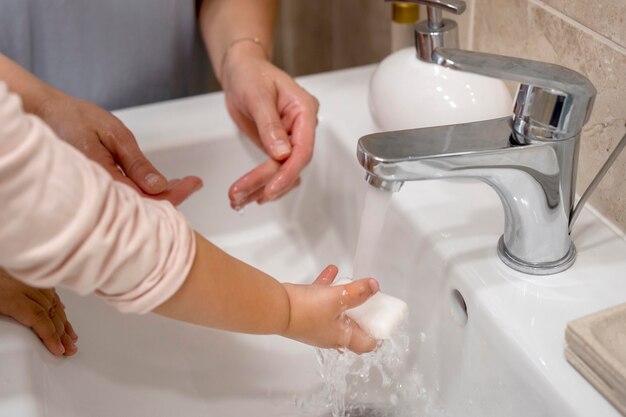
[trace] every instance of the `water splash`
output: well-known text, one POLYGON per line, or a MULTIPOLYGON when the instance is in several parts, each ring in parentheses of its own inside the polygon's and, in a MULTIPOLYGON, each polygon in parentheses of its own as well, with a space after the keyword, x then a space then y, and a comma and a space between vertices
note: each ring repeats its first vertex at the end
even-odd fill
POLYGON ((435 407, 432 399, 427 397, 420 373, 410 366, 410 340, 405 321, 391 339, 384 341, 375 352, 359 355, 346 351, 326 350, 318 349, 316 353, 323 383, 322 389, 310 398, 298 398, 295 403, 302 415, 310 416, 355 417, 408 417, 418 415, 424 415, 440 417, 447 416, 440 407, 435 407))
MULTIPOLYGON (((414 356, 426 339, 426 334, 422 332, 412 340, 409 336, 407 318, 390 339, 384 341, 376 351, 361 355, 346 351, 316 349, 316 354, 319 365, 322 382, 322 389, 311 396, 297 397, 295 403, 299 416, 349 417, 412 417, 416 416, 441 417, 448 417, 448 414, 440 404, 436 386, 432 392, 426 390, 414 356)), ((355 279, 364 277, 371 273, 371 268, 383 229, 385 219, 393 194, 370 186, 366 193, 352 275, 355 279)))
POLYGON ((398 405, 398 395, 402 388, 402 375, 405 370, 403 366, 409 351, 409 341, 408 334, 404 325, 402 330, 398 331, 393 338, 383 342, 376 351, 361 355, 357 355, 347 351, 343 352, 332 350, 317 350, 317 356, 324 385, 322 396, 326 398, 326 407, 333 417, 364 415, 364 411, 380 410, 389 406, 394 407, 398 405))

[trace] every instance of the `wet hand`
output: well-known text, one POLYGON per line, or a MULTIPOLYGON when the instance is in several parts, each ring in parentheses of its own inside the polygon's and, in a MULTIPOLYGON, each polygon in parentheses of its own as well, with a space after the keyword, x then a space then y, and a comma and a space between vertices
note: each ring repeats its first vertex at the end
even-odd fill
POLYGON ((312 158, 319 105, 317 100, 296 83, 290 76, 276 67, 266 59, 262 49, 252 43, 242 44, 228 52, 223 63, 221 80, 225 95, 227 108, 233 120, 244 133, 263 149, 270 158, 237 180, 229 189, 229 197, 232 208, 240 208, 254 201, 261 203, 279 198, 300 184, 300 173, 312 158))
POLYGON ((353 321, 343 313, 347 310, 362 304, 379 290, 379 286, 376 280, 369 278, 354 281, 346 285, 330 286, 338 272, 337 267, 330 265, 318 276, 313 285, 306 285, 284 284, 290 300, 290 318, 289 323, 283 335, 290 338, 318 347, 325 348, 348 349, 356 353, 364 353, 374 350, 377 346, 377 341, 370 337, 353 321))
POLYGON ((57 91, 52 94, 38 106, 36 112, 56 133, 60 138, 72 145, 92 160, 104 167, 115 179, 128 185, 138 191, 142 196, 157 199, 165 199, 177 206, 203 185, 201 179, 193 176, 168 181, 146 158, 141 151, 132 133, 119 119, 109 112, 92 103, 75 98, 57 91))
POLYGON ((73 356, 77 351, 76 342, 78 338, 65 314, 65 307, 59 298, 54 289, 41 289, 30 287, 15 279, 2 269, 0 269, 0 314, 10 317, 25 326, 32 329, 51 353, 58 356, 73 356))

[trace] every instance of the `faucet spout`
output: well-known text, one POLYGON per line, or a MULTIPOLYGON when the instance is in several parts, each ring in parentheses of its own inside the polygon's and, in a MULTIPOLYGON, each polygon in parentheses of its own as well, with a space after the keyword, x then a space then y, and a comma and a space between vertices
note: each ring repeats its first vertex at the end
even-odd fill
POLYGON ((404 182, 402 181, 391 181, 385 180, 377 176, 372 175, 367 173, 365 178, 367 183, 379 189, 384 191, 395 192, 399 191, 402 186, 404 182))
POLYGON ((357 150, 358 160, 367 172, 367 181, 378 188, 397 191, 403 182, 449 178, 471 178, 479 180, 491 186, 499 196, 504 210, 505 219, 504 232, 498 246, 499 257, 508 265, 523 272, 542 275, 556 273, 569 267, 575 259, 575 249, 569 235, 568 225, 573 203, 575 187, 575 165, 578 149, 577 137, 560 141, 539 141, 516 135, 512 127, 512 117, 455 125, 376 133, 360 138, 357 150))

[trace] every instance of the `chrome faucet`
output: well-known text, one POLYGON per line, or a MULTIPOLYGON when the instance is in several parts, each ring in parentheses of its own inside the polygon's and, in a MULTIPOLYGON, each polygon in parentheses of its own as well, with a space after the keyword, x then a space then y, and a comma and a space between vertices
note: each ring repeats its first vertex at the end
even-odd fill
POLYGON ((575 261, 576 251, 569 233, 574 203, 577 165, 581 130, 589 117, 597 91, 589 80, 575 71, 556 65, 523 59, 438 47, 433 53, 433 61, 445 67, 520 82, 512 117, 453 125, 377 133, 360 138, 357 150, 358 161, 366 169, 366 182, 380 189, 398 192, 404 181, 462 177, 478 179, 490 185, 500 197, 505 213, 504 232, 498 243, 498 255, 506 265, 521 272, 538 275, 553 274, 567 269, 575 261))

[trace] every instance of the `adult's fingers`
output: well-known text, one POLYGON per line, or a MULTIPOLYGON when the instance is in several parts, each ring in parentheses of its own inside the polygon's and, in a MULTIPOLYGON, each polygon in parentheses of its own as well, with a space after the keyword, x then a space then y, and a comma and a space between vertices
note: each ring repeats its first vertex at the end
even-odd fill
POLYGON ((228 191, 228 195, 232 206, 238 207, 242 207, 249 202, 257 200, 256 199, 252 200, 251 195, 258 190, 264 188, 268 181, 277 173, 280 168, 280 163, 274 160, 269 159, 244 175, 233 183, 228 191))
POLYGON ((69 321, 67 321, 66 320, 65 325, 66 334, 68 334, 72 340, 72 341, 76 342, 78 340, 78 336, 73 327, 69 321))
POLYGON ((54 294, 52 290, 48 289, 29 288, 24 291, 24 295, 31 300, 37 303, 41 306, 46 310, 52 309, 53 305, 53 300, 54 294))
POLYGON ((338 273, 338 268, 334 265, 328 265, 318 276, 313 283, 315 285, 322 285, 329 286, 334 280, 338 273))
POLYGON ((298 177, 304 168, 312 160, 315 138, 315 132, 317 124, 317 115, 319 107, 318 101, 312 96, 292 81, 287 85, 291 85, 290 89, 295 92, 293 97, 283 111, 284 115, 283 119, 283 123, 287 128, 291 136, 292 151, 289 157, 284 163, 279 174, 268 184, 268 191, 266 195, 268 199, 276 199, 278 195, 284 194, 284 190, 289 188, 290 184, 298 177))
POLYGON ((31 290, 25 293, 26 297, 38 304, 44 310, 48 312, 48 316, 54 325, 59 336, 63 335, 65 332, 65 320, 66 322, 65 314, 58 298, 55 298, 56 292, 52 289, 38 289, 32 288, 31 290))
POLYGON ((248 195, 242 200, 237 200, 239 201, 235 203, 232 199, 230 202, 231 207, 235 210, 240 210, 248 204, 257 201, 257 202, 263 198, 264 192, 264 187, 262 187, 248 195))
POLYGON ((105 145, 100 143, 96 146, 100 147, 98 151, 90 151, 89 157, 100 165, 117 181, 126 184, 138 192, 142 195, 147 195, 142 191, 140 187, 123 173, 115 160, 113 155, 111 155, 110 151, 103 146, 105 145))
POLYGON ((143 197, 151 198, 161 200, 167 200, 176 205, 180 204, 192 194, 202 187, 202 181, 199 177, 193 176, 184 177, 183 179, 178 179, 166 181, 166 188, 157 194, 152 194, 145 191, 129 177, 126 176, 121 170, 110 151, 101 144, 98 151, 90 151, 90 158, 104 167, 116 181, 126 184, 138 192, 143 197))
POLYGON ((72 326, 67 317, 65 310, 65 305, 61 302, 60 298, 54 289, 52 289, 53 295, 54 304, 60 318, 64 325, 65 332, 70 338, 74 342, 78 341, 78 336, 75 332, 72 326))
POLYGON ((47 310, 33 300, 29 300, 27 303, 20 303, 19 308, 12 312, 13 318, 20 323, 25 326, 32 329, 35 333, 42 341, 46 347, 52 354, 60 356, 64 354, 66 349, 61 340, 61 336, 57 330, 57 327, 50 317, 47 310))
POLYGON ((66 316, 64 307, 54 289, 52 289, 53 298, 52 299, 52 307, 49 311, 49 315, 55 325, 58 334, 65 349, 63 354, 66 356, 73 356, 78 350, 78 349, 75 343, 77 337, 66 316), (70 333, 70 329, 74 336, 73 338, 70 333))
POLYGON ((60 314, 56 306, 55 306, 47 310, 48 317, 51 320, 55 327, 57 335, 61 338, 65 333, 65 326, 60 314))
POLYGON ((160 194, 149 196, 148 197, 160 200, 165 200, 169 201, 176 206, 180 204, 192 194, 202 188, 203 184, 202 180, 198 177, 194 176, 188 176, 178 180, 170 180, 168 183, 168 189, 160 194))
POLYGON ((61 336, 61 342, 65 348, 65 352, 62 354, 65 356, 72 356, 77 353, 78 349, 76 345, 67 332, 61 336))
POLYGON ((140 149, 132 133, 127 128, 118 128, 100 136, 100 140, 112 155, 117 163, 122 169, 127 177, 131 180, 144 192, 151 195, 155 195, 166 191, 167 187, 167 180, 148 160, 140 149))
POLYGON ((277 99, 276 94, 264 89, 256 94, 251 95, 252 99, 245 101, 248 106, 248 111, 256 125, 260 140, 268 154, 277 161, 281 161, 289 157, 292 149, 287 132, 279 114, 277 108, 277 99))
POLYGON ((264 189, 262 195, 263 196, 256 201, 260 204, 263 204, 269 201, 277 200, 281 198, 295 188, 296 188, 301 184, 301 180, 300 177, 297 177, 294 182, 289 185, 271 199, 270 200, 267 196, 266 187, 264 189))
MULTIPOLYGON (((65 324, 67 321, 62 305, 58 302, 58 298, 52 299, 52 307, 47 310, 48 317, 55 327, 56 336, 61 342, 64 348, 63 355, 68 356, 72 356, 77 352, 77 348, 74 342, 67 333, 65 324)), ((37 333, 36 327, 32 329, 37 333)))
MULTIPOLYGON (((64 356, 71 356, 77 352, 77 348, 74 342, 77 340, 77 336, 67 318, 65 312, 65 307, 56 293, 55 289, 33 289, 24 294, 46 311, 50 320, 55 327, 55 331, 64 347, 64 356)), ((43 339, 41 335, 37 334, 43 339)))
POLYGON ((310 162, 313 152, 313 144, 308 145, 294 145, 293 149, 289 158, 281 165, 278 173, 267 183, 265 196, 269 200, 274 200, 285 194, 293 185, 296 180, 300 175, 305 166, 310 162))
POLYGON ((116 165, 114 168, 107 169, 113 178, 113 179, 117 181, 125 184, 133 189, 138 192, 142 195, 149 196, 148 194, 144 193, 140 187, 134 182, 123 174, 116 165))

